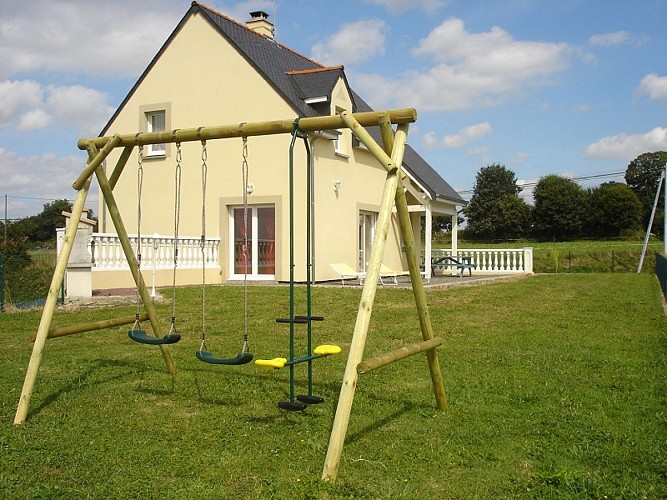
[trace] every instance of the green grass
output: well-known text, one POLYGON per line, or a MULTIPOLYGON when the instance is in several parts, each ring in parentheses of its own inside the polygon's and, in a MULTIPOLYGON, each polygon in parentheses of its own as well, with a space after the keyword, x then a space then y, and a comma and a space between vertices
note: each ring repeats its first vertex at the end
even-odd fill
MULTIPOLYGON (((315 364, 315 392, 327 400, 300 413, 285 413, 275 403, 288 396, 288 371, 260 372, 254 366, 218 367, 201 364, 193 357, 199 343, 198 289, 179 289, 178 320, 184 339, 172 348, 180 371, 174 378, 166 374, 159 349, 130 343, 123 328, 48 341, 26 424, 14 428, 12 422, 31 350, 25 337, 39 324, 38 312, 7 314, 0 317, 0 385, 2 420, 0 427, 0 498, 605 498, 663 498, 667 496, 666 320, 656 279, 648 274, 545 274, 509 282, 428 292, 434 329, 446 339, 439 351, 449 402, 447 412, 437 412, 424 355, 413 356, 360 378, 337 482, 332 485, 319 481, 361 289, 316 287, 313 313, 327 317, 315 326, 316 343, 339 343, 344 355, 319 361, 315 364)), ((365 354, 371 356, 414 341, 420 336, 410 290, 379 289, 365 354)), ((273 321, 287 313, 287 287, 250 287, 250 346, 260 358, 287 354, 287 327, 273 321)), ((240 349, 242 333, 242 287, 218 287, 209 289, 209 346, 215 354, 232 355, 240 349)), ((132 308, 58 314, 57 325, 132 314, 132 308)), ((304 388, 304 365, 297 370, 297 383, 304 388)), ((170 316, 168 304, 158 307, 162 319, 170 316)))

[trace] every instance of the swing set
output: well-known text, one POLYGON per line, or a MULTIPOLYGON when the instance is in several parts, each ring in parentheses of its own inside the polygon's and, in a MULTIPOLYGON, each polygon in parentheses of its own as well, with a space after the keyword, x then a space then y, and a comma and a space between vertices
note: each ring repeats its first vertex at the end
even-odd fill
MULTIPOLYGON (((176 368, 170 346, 181 339, 176 327, 176 271, 178 264, 178 234, 180 213, 181 143, 199 141, 202 146, 202 224, 201 249, 203 255, 206 231, 205 210, 207 175, 207 139, 243 138, 244 239, 241 256, 247 264, 247 141, 247 137, 291 133, 289 173, 290 221, 290 294, 289 317, 276 319, 276 323, 288 323, 290 330, 289 358, 257 359, 255 365, 271 370, 290 367, 290 398, 277 404, 281 409, 298 411, 324 400, 312 394, 312 361, 340 352, 340 346, 324 345, 312 348, 311 334, 312 324, 325 318, 312 314, 311 293, 312 252, 310 246, 310 189, 308 189, 306 266, 307 278, 305 315, 295 314, 294 283, 294 255, 293 150, 297 138, 303 138, 310 165, 310 151, 307 138, 309 132, 348 128, 387 171, 367 274, 362 292, 322 474, 322 480, 334 481, 337 474, 359 375, 421 352, 426 352, 437 408, 445 410, 447 403, 436 349, 443 341, 434 336, 419 267, 419 263, 404 190, 398 188, 404 175, 401 169, 409 124, 417 120, 414 108, 387 111, 355 113, 343 111, 339 115, 197 128, 81 139, 77 147, 88 152, 88 163, 73 185, 77 193, 72 209, 72 221, 81 218, 93 175, 97 180, 136 286, 136 314, 132 316, 64 327, 50 328, 76 233, 77 224, 68 225, 37 331, 31 338, 34 343, 14 421, 17 426, 26 420, 30 401, 46 341, 50 338, 131 324, 128 335, 135 342, 159 346, 169 373, 176 374, 176 368), (143 177, 142 148, 145 144, 175 143, 177 152, 175 173, 172 314, 170 331, 163 335, 153 303, 140 271, 141 259, 141 201, 143 177), (394 206, 406 255, 423 341, 366 360, 363 357, 385 246, 394 206), (113 191, 135 147, 139 150, 137 174, 137 205, 139 244, 135 254, 115 199, 113 191), (308 394, 294 395, 294 366, 308 362, 308 394), (295 325, 305 325, 307 329, 307 353, 302 356, 295 356, 295 325), (115 148, 123 149, 109 178, 101 165, 115 148), (379 126, 383 146, 378 144, 363 127, 379 126), (153 335, 148 334, 140 324, 149 321, 153 335)), ((235 357, 223 358, 215 356, 206 346, 206 270, 202 268, 202 327, 201 344, 195 355, 203 362, 224 365, 248 364, 253 358, 248 345, 248 315, 247 268, 244 264, 244 332, 242 349, 235 357)), ((308 186, 312 182, 308 168, 308 186)))

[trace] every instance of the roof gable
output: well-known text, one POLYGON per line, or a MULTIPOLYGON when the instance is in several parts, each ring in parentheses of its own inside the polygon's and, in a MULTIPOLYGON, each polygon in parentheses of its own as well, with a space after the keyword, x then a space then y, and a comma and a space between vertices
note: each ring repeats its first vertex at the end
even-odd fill
MULTIPOLYGON (((342 78, 353 105, 352 111, 372 111, 371 107, 349 87, 343 66, 325 67, 309 58, 271 39, 261 35, 244 25, 194 0, 190 8, 137 81, 102 131, 100 136, 104 135, 151 70, 191 16, 199 14, 250 64, 265 81, 275 89, 300 117, 309 117, 330 114, 330 107, 319 103, 308 104, 308 98, 328 97, 331 101, 331 94, 338 81, 342 78)), ((405 167, 429 192, 432 198, 443 198, 461 204, 466 203, 455 190, 412 148, 408 145, 405 152, 404 163, 405 167)), ((370 131, 379 141, 379 130, 374 127, 370 131)), ((215 50, 211 50, 211 57, 215 57, 215 50)))

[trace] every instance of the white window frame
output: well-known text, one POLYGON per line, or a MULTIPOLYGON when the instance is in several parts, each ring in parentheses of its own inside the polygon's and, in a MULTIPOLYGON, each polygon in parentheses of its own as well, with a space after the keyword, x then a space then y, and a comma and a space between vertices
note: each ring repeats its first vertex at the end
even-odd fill
MULTIPOLYGON (((166 130, 166 110, 159 110, 145 113, 147 126, 147 132, 151 133, 154 132, 161 132, 166 130), (162 121, 162 127, 156 127, 155 124, 156 118, 162 121)), ((146 150, 146 156, 149 157, 166 156, 166 143, 160 143, 158 144, 148 144, 146 150)))
MULTIPOLYGON (((158 132, 167 130, 171 130, 171 104, 168 102, 143 105, 139 107, 140 115, 140 130, 143 132, 158 132), (161 129, 155 127, 155 119, 158 115, 162 118, 163 125, 161 129)), ((161 143, 148 145, 144 149, 144 158, 151 159, 159 159, 168 157, 170 154, 169 144, 161 143)))
MULTIPOLYGON (((258 215, 258 209, 263 208, 274 208, 274 225, 276 216, 276 209, 275 205, 261 204, 248 206, 248 217, 253 220, 250 225, 252 229, 249 239, 251 241, 250 250, 252 266, 251 273, 247 275, 247 280, 275 280, 275 274, 259 274, 259 261, 257 257, 258 251, 259 224, 258 215)), ((232 206, 229 212, 229 230, 228 234, 229 248, 229 260, 228 264, 230 272, 230 280, 240 280, 244 279, 244 274, 239 274, 234 272, 235 267, 234 263, 235 255, 235 227, 234 210, 243 208, 238 206, 232 206)))

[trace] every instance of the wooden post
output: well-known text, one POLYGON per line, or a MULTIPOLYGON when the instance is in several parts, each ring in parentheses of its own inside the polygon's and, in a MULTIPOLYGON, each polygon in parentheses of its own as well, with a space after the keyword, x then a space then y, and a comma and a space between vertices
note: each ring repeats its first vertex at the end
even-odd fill
POLYGON ((358 374, 365 374, 394 362, 405 358, 425 351, 432 350, 442 344, 442 340, 439 336, 432 339, 418 343, 402 347, 375 357, 362 361, 357 367, 358 374))
MULTIPOLYGON (((125 317, 88 323, 77 324, 68 326, 53 328, 48 331, 48 338, 55 338, 75 334, 110 328, 134 323, 136 319, 135 315, 125 317)), ((139 316, 139 321, 146 321, 149 317, 144 313, 139 316)), ((33 333, 29 338, 32 343, 36 340, 37 334, 33 333)))
MULTIPOLYGON (((82 215, 90 184, 91 178, 88 179, 78 192, 72 208, 72 223, 67 226, 60 254, 58 259, 44 307, 26 374, 13 425, 19 425, 25 422, 41 359, 64 277, 78 227, 78 222, 82 215)), ((95 156, 92 150, 89 154, 89 162, 95 156)))
MULTIPOLYGON (((427 341, 434 338, 433 330, 425 292, 421 278, 413 230, 411 225, 405 190, 397 189, 395 199, 398 220, 411 278, 413 292, 423 340, 427 341)), ((445 410, 448 405, 438 357, 436 349, 427 351, 427 358, 437 407, 441 410, 445 410)), ((390 123, 386 120, 381 123, 382 139, 386 150, 393 150, 393 136, 390 123)))
POLYGON ((82 186, 85 181, 92 176, 92 175, 116 146, 120 144, 120 136, 114 135, 109 141, 105 143, 102 149, 91 160, 77 179, 73 184, 73 188, 77 190, 81 189, 82 186))
POLYGON ((121 154, 113 171, 111 176, 109 178, 109 183, 112 190, 114 189, 117 182, 134 148, 133 146, 126 146, 121 154))
MULTIPOLYGON (((105 173, 100 168, 95 171, 97 177, 99 186, 109 210, 109 214, 113 222, 125 256, 129 266, 140 296, 149 319, 155 336, 160 338, 162 335, 155 308, 138 266, 131 244, 108 180, 105 173)), ((172 353, 168 345, 159 345, 169 373, 173 375, 177 372, 172 353)))
POLYGON ((322 475, 322 480, 335 481, 343 448, 358 377, 357 366, 362 360, 366 340, 381 266, 389 227, 391 221, 392 209, 399 179, 399 167, 402 163, 408 128, 407 124, 399 126, 391 159, 349 113, 342 112, 341 117, 345 123, 359 139, 388 171, 377 223, 378 230, 375 236, 371 252, 370 263, 360 301, 349 353, 331 433, 322 475))

